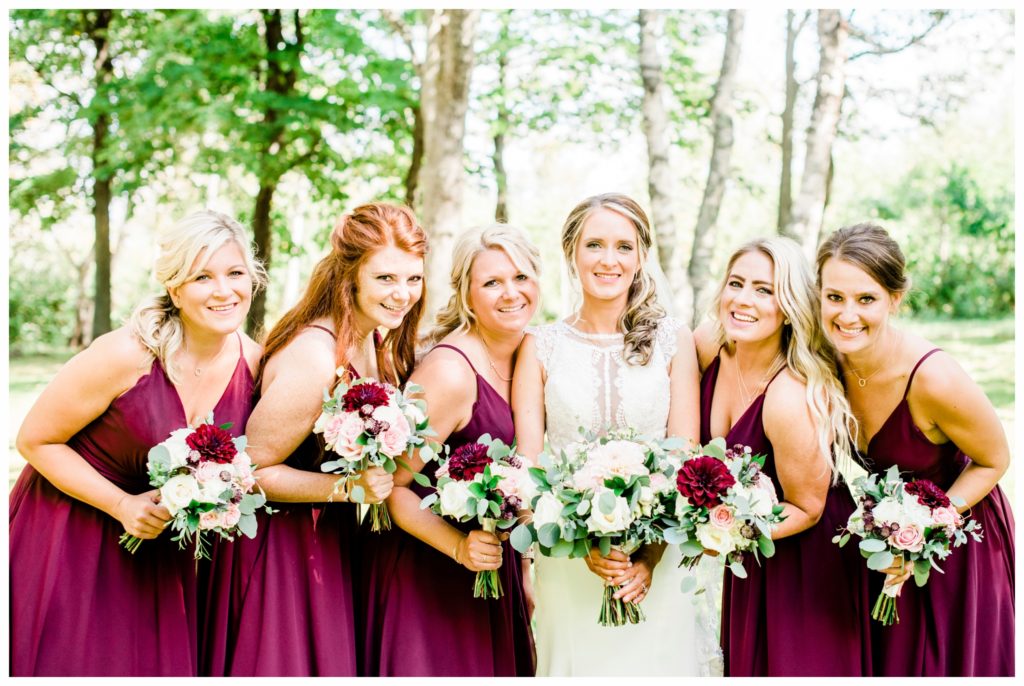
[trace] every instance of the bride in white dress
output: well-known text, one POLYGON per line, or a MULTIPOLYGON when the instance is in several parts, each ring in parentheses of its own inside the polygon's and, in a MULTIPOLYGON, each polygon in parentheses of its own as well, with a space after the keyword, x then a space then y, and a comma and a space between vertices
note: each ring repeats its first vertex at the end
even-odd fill
MULTIPOLYGON (((632 428, 649 437, 679 436, 697 439, 699 426, 698 368, 692 334, 682 323, 667 316, 656 300, 654 282, 643 267, 652 241, 646 213, 631 199, 616 193, 590 197, 572 210, 562 230, 562 247, 572 275, 579 280, 583 296, 579 310, 563 321, 535 328, 524 339, 516 366, 512 396, 519 453, 533 460, 544 449, 544 436, 554 452, 579 438, 579 429, 632 428)), ((587 559, 536 557, 534 585, 538 676, 712 676, 721 674, 721 656, 718 644, 720 577, 714 561, 705 561, 693 572, 678 567, 681 558, 675 546, 645 546, 629 557, 613 550, 606 559, 595 549, 587 559), (641 602, 647 621, 618 627, 602 627, 597 622, 605 582, 620 586, 622 600, 641 602), (688 574, 697 574, 704 594, 682 593, 681 584, 688 574)))

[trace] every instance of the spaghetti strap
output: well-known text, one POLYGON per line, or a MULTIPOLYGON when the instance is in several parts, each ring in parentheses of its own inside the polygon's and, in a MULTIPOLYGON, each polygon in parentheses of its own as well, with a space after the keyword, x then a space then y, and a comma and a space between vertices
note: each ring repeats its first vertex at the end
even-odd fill
POLYGON ((787 364, 783 364, 776 372, 771 378, 765 386, 765 390, 762 394, 766 393, 768 388, 771 384, 778 376, 783 371, 789 366, 787 364))
POLYGON ((907 398, 911 384, 917 371, 921 364, 933 354, 940 351, 942 348, 934 348, 920 358, 913 368, 908 379, 903 397, 905 399, 907 398))
POLYGON ((437 345, 432 349, 443 348, 449 348, 457 352, 464 358, 467 363, 471 368, 475 375, 479 376, 479 374, 475 368, 475 367, 466 354, 460 349, 456 347, 449 344, 442 343, 437 345))
POLYGON ((329 329, 323 326, 314 324, 310 324, 307 328, 314 328, 319 329, 329 334, 332 338, 336 340, 336 335, 329 329))

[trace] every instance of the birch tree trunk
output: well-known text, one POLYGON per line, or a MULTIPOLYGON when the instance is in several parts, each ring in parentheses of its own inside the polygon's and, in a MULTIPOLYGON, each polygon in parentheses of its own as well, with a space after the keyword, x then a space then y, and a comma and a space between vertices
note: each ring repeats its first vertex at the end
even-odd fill
POLYGON ((429 17, 427 50, 421 88, 421 112, 423 120, 424 156, 417 193, 421 222, 430 235, 430 248, 426 270, 427 282, 426 321, 431 321, 434 312, 447 301, 452 244, 461 222, 463 179, 463 142, 471 73, 474 60, 473 42, 479 10, 442 10, 433 12, 429 17))
MULTIPOLYGON (((110 205, 112 197, 112 172, 106 169, 105 152, 111 121, 110 116, 102 106, 92 125, 92 145, 91 152, 93 183, 92 193, 95 240, 94 246, 95 266, 94 306, 90 340, 111 331, 111 259, 110 236, 110 205)), ((109 98, 106 89, 113 77, 113 60, 110 51, 110 40, 108 35, 114 11, 101 8, 88 28, 89 34, 95 48, 95 98, 109 98)))
POLYGON ((729 10, 727 32, 720 75, 711 105, 711 113, 713 124, 713 148, 709 166, 709 172, 694 234, 694 241, 688 269, 689 280, 693 288, 693 315, 691 322, 694 327, 702 320, 708 304, 708 298, 714 289, 714 280, 710 271, 711 256, 715 243, 715 227, 730 170, 730 159, 734 140, 732 119, 734 111, 733 92, 743 30, 745 14, 742 10, 729 10))
POLYGON ((792 204, 792 169, 794 114, 798 85, 795 75, 796 66, 795 55, 795 43, 807 17, 807 14, 798 26, 794 26, 795 14, 794 10, 786 10, 787 22, 785 60, 785 104, 782 116, 782 136, 781 143, 782 163, 778 207, 777 230, 782 232, 790 219, 792 204))
POLYGON ((664 31, 664 14, 661 10, 641 10, 638 15, 640 34, 639 63, 643 86, 642 121, 648 154, 648 187, 651 206, 651 217, 657 244, 659 265, 669 281, 676 316, 686 319, 690 319, 692 308, 692 291, 687 273, 682 267, 676 252, 679 240, 672 202, 673 184, 670 163, 670 143, 668 135, 668 117, 665 106, 666 95, 661 58, 657 45, 664 31))
POLYGON ((813 257, 824 216, 832 145, 836 136, 844 93, 847 56, 846 51, 848 28, 839 10, 818 10, 819 66, 816 79, 817 87, 810 123, 807 130, 805 159, 799 194, 794 203, 791 215, 782 233, 800 242, 809 257, 813 257))

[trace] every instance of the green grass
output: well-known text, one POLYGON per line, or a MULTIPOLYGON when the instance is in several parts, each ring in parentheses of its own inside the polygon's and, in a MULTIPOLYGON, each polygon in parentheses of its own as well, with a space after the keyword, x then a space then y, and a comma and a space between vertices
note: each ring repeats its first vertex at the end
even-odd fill
MULTIPOLYGON (((991 320, 932 321, 904 319, 901 325, 938 345, 954 357, 981 387, 993 403, 1006 431, 1013 455, 1015 418, 1015 392, 1014 319, 1010 317, 991 320)), ((11 358, 10 363, 10 409, 9 478, 12 485, 25 462, 14 448, 14 438, 24 417, 40 392, 71 354, 67 349, 50 353, 11 358)), ((1013 494, 1013 468, 1000 481, 1011 498, 1013 494)))

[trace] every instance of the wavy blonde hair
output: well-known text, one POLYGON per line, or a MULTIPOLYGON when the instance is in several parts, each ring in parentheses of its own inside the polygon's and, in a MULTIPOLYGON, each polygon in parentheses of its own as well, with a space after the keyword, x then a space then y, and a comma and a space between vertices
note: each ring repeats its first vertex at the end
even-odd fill
POLYGON ((157 237, 159 252, 154 265, 153 276, 165 289, 163 293, 139 304, 130 316, 127 325, 132 333, 143 345, 153 358, 158 359, 172 383, 180 381, 179 371, 172 359, 183 343, 183 327, 178 308, 172 302, 169 291, 189 281, 202 272, 215 252, 230 241, 236 242, 243 256, 245 266, 252 280, 254 293, 266 286, 267 276, 262 265, 255 257, 247 232, 239 222, 227 215, 207 209, 190 214, 157 237))
MULTIPOLYGON (((842 387, 835 375, 836 353, 821 324, 819 295, 811 268, 800 247, 795 241, 781 236, 754 240, 739 247, 729 258, 723 279, 716 294, 713 311, 717 343, 732 351, 733 343, 727 339, 719 315, 722 295, 733 265, 744 254, 759 250, 771 260, 774 266, 773 288, 775 299, 785 318, 780 348, 785 360, 784 365, 806 384, 806 401, 817 426, 818 444, 832 474, 832 482, 836 483, 839 475, 838 464, 851 464, 856 423, 842 387)), ((774 374, 781 362, 768 373, 774 374)))
POLYGON ((422 340, 423 346, 431 346, 453 332, 469 330, 476 322, 476 317, 470 306, 469 295, 471 282, 470 273, 476 257, 488 249, 502 250, 518 270, 536 282, 540 275, 540 254, 538 248, 531 243, 523 230, 505 223, 495 223, 487 226, 469 229, 460 236, 454 248, 450 280, 453 293, 445 307, 436 314, 434 327, 422 340))
POLYGON ((625 195, 616 193, 607 193, 589 197, 581 202, 570 212, 563 226, 561 240, 563 252, 572 276, 578 278, 575 262, 575 253, 586 221, 596 210, 605 209, 621 215, 632 223, 637 233, 640 262, 640 267, 634 280, 629 289, 626 306, 617 324, 624 335, 624 356, 627 364, 643 366, 649 363, 653 350, 655 336, 659 322, 666 316, 666 312, 657 301, 655 281, 646 269, 647 257, 653 241, 650 223, 646 214, 637 202, 625 195))

